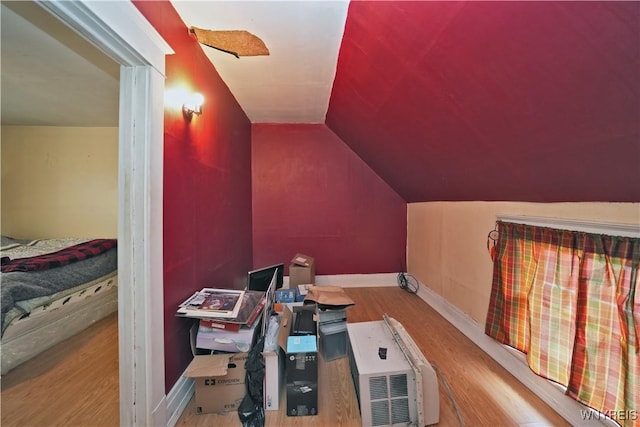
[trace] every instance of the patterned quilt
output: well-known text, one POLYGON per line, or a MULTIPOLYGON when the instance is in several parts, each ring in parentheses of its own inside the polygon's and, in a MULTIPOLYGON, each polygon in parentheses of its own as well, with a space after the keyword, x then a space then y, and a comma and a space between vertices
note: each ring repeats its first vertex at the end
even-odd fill
MULTIPOLYGON (((39 254, 27 257, 12 258, 4 253, 0 259, 1 269, 2 273, 20 271, 26 272, 31 271, 40 271, 60 267, 101 254, 117 246, 117 240, 113 239, 95 239, 87 242, 76 244, 54 252, 39 254)), ((32 253, 38 253, 38 251, 32 251, 32 253)))

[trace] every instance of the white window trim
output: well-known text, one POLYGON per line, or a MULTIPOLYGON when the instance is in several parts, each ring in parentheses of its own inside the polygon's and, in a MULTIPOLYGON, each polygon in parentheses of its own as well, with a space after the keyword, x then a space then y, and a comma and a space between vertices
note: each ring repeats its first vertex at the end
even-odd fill
POLYGON ((632 237, 636 238, 640 237, 640 224, 627 224, 569 219, 517 215, 497 214, 497 219, 506 222, 559 229, 574 231, 581 231, 590 233, 603 234, 614 236, 632 237))

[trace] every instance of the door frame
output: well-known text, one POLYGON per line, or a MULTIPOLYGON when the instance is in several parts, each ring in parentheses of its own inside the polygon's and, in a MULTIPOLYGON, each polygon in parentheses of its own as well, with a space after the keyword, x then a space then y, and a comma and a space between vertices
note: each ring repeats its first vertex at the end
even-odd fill
POLYGON ((120 64, 118 208, 118 316, 120 424, 128 426, 167 426, 164 357, 163 298, 163 237, 162 220, 163 198, 163 136, 165 56, 174 52, 131 2, 52 1, 36 0, 38 4, 120 64))

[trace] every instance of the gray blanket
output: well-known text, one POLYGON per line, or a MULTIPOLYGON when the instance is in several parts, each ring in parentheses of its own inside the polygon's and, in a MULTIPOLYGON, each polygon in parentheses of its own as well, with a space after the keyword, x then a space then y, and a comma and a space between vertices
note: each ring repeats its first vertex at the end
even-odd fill
POLYGON ((42 271, 28 272, 17 272, 3 273, 0 277, 1 282, 0 289, 1 319, 2 334, 6 327, 14 318, 23 316, 30 312, 30 305, 26 302, 35 298, 40 298, 39 303, 45 302, 53 296, 60 297, 60 293, 66 291, 70 294, 76 291, 79 286, 117 270, 117 247, 103 254, 62 267, 42 271))

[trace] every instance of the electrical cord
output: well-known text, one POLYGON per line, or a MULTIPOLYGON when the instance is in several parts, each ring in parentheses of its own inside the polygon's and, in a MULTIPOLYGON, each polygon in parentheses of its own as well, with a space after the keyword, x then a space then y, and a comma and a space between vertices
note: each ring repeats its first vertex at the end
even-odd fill
POLYGON ((460 411, 451 389, 446 379, 442 373, 434 363, 430 363, 436 372, 437 375, 441 381, 454 408, 457 419, 458 417, 459 426, 464 427, 464 422, 460 411))
POLYGON ((399 272, 397 277, 397 281, 400 288, 408 292, 413 294, 417 294, 419 286, 418 280, 413 276, 407 273, 399 272))

